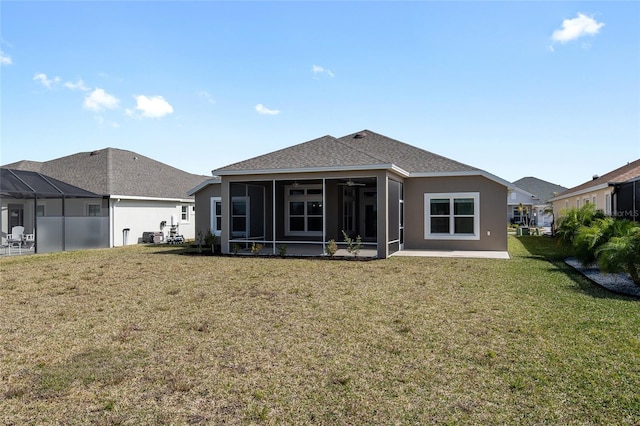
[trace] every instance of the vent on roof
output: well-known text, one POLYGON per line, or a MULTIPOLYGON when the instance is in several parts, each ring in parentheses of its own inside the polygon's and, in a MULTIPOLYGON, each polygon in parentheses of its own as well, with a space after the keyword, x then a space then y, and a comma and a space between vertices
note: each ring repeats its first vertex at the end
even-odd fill
POLYGON ((355 140, 356 139, 360 139, 366 137, 366 132, 360 132, 354 135, 355 140))
POLYGON ((90 156, 94 156, 99 154, 101 152, 98 150, 94 150, 96 151, 92 151, 90 154, 90 156))
POLYGON ((593 180, 595 180, 599 178, 600 177, 596 174, 595 173, 592 177, 593 180))

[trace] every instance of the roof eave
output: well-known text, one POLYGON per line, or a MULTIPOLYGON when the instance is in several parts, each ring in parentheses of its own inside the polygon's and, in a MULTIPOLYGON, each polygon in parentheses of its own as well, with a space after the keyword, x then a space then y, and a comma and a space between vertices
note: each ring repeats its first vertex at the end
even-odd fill
POLYGON ((331 172, 342 172, 368 170, 391 170, 405 177, 409 177, 410 173, 392 163, 387 164, 360 165, 340 166, 315 167, 297 168, 269 169, 230 170, 213 170, 212 174, 219 176, 259 175, 272 174, 314 173, 331 172))
POLYGON ((574 196, 583 195, 583 194, 608 188, 609 187, 616 182, 606 182, 601 184, 588 187, 581 190, 570 192, 566 192, 550 199, 547 201, 551 202, 565 199, 574 196))
POLYGON ((221 179, 217 177, 212 178, 208 179, 207 180, 201 183, 187 192, 187 195, 192 196, 204 188, 210 185, 216 184, 220 184, 221 183, 221 179))

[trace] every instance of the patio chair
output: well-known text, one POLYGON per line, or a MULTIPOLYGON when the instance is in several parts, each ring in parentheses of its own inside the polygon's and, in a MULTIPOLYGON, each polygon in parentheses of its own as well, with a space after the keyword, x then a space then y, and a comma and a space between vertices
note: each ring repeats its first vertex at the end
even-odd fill
POLYGON ((21 247, 23 242, 24 228, 23 226, 16 226, 12 227, 12 232, 7 237, 7 243, 12 247, 21 247))

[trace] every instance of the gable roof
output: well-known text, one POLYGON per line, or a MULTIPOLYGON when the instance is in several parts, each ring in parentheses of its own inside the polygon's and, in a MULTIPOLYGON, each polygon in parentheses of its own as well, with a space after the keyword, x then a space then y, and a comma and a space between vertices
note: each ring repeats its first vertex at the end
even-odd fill
POLYGON ((568 188, 533 177, 524 177, 512 183, 517 187, 537 197, 540 201, 545 202, 551 198, 567 190, 568 188))
POLYGON ((476 175, 482 175, 507 186, 511 184, 482 170, 433 153, 368 130, 365 130, 338 138, 328 135, 306 142, 229 165, 212 171, 214 175, 230 175, 297 172, 308 171, 333 171, 385 169, 393 170, 404 176, 476 175))
POLYGON ((186 194, 193 187, 211 177, 191 174, 131 151, 112 148, 106 148, 101 150, 79 153, 44 162, 22 161, 4 166, 8 168, 38 172, 97 194, 160 198, 183 199, 191 197, 186 194))
POLYGON ((610 172, 579 185, 563 192, 550 200, 552 201, 565 198, 569 196, 580 194, 605 188, 616 183, 622 183, 631 180, 640 176, 640 159, 638 159, 610 172))

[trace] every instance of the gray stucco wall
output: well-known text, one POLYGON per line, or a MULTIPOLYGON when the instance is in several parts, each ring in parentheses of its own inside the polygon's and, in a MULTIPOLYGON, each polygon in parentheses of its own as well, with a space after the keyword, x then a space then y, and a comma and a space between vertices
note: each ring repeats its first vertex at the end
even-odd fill
POLYGON ((221 197, 221 184, 217 184, 211 184, 198 191, 195 195, 195 209, 197 213, 195 216, 196 217, 195 230, 197 237, 199 230, 204 236, 210 231, 211 209, 211 197, 221 197))
POLYGON ((504 213, 507 205, 507 187, 482 176, 471 176, 469 177, 435 177, 406 179, 404 183, 405 195, 405 249, 448 250, 486 250, 507 251, 507 235, 506 222, 504 213), (449 240, 425 239, 425 216, 424 193, 457 193, 460 192, 480 192, 480 219, 479 240, 449 240))

